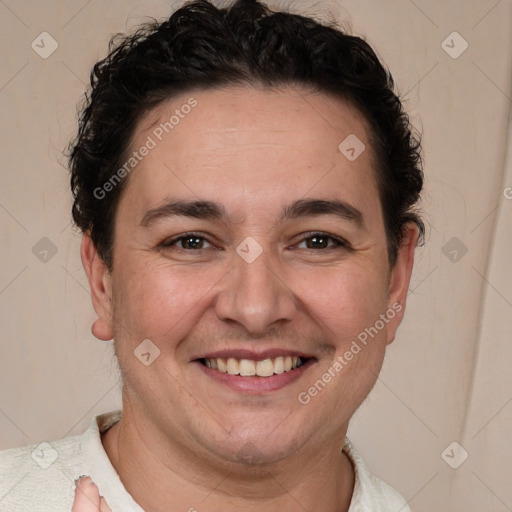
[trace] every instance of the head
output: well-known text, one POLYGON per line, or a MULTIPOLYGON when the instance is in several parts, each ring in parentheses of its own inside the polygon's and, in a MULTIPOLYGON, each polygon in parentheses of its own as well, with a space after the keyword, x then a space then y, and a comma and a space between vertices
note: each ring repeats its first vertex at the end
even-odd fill
POLYGON ((108 57, 95 65, 77 136, 70 149, 73 220, 83 232, 82 256, 98 317, 92 332, 100 339, 113 339, 124 382, 123 402, 141 422, 203 456, 236 462, 249 446, 261 461, 275 461, 342 436, 352 415, 374 385, 388 344, 392 341, 403 316, 415 248, 425 229, 416 209, 423 181, 419 139, 413 133, 390 76, 366 41, 307 18, 283 12, 273 12, 255 0, 240 0, 221 10, 202 0, 186 4, 166 21, 145 26, 132 35, 112 43, 108 57), (226 384, 224 372, 209 367, 217 355, 251 360, 274 359, 280 352, 302 356, 302 368, 282 373, 280 378, 241 377, 226 384), (152 362, 146 366, 134 353, 145 339, 143 347, 152 362))

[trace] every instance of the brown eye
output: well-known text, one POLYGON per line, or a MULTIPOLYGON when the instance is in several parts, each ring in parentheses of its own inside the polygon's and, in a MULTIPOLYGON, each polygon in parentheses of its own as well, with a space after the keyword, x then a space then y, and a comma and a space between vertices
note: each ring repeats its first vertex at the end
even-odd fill
POLYGON ((325 233, 310 233, 307 237, 303 239, 300 243, 306 243, 306 248, 314 250, 321 249, 328 249, 340 247, 346 247, 347 243, 342 240, 332 236, 325 233))
POLYGON ((205 248, 203 243, 210 243, 204 237, 194 234, 187 234, 167 241, 161 244, 163 248, 164 247, 171 247, 178 246, 178 249, 189 250, 200 250, 205 248))
POLYGON ((328 241, 329 243, 329 237, 319 236, 314 236, 306 239, 306 243, 308 248, 310 249, 325 248, 329 246, 328 241))

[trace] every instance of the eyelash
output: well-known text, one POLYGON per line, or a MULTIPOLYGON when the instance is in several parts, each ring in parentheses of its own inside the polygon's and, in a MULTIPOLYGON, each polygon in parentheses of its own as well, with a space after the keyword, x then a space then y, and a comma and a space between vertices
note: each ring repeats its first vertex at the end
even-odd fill
MULTIPOLYGON (((301 243, 309 239, 316 237, 327 238, 333 241, 335 244, 322 249, 307 249, 307 250, 316 252, 321 251, 325 251, 340 248, 351 249, 347 241, 324 232, 309 232, 304 234, 303 238, 297 243, 301 243)), ((165 248, 173 247, 182 240, 194 237, 204 240, 210 243, 206 237, 200 234, 193 232, 189 232, 174 238, 166 240, 160 244, 160 247, 165 248)), ((182 251, 200 251, 205 249, 193 249, 177 248, 182 251)))

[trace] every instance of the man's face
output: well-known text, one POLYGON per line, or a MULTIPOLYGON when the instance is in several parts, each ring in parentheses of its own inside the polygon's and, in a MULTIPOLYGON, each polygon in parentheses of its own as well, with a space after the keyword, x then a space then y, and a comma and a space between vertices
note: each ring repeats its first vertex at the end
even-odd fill
POLYGON ((124 378, 124 408, 144 427, 204 457, 235 461, 247 456, 260 461, 274 461, 298 453, 306 453, 339 438, 340 447, 350 418, 377 380, 387 343, 392 341, 401 319, 410 270, 404 262, 389 269, 384 226, 366 123, 357 111, 339 99, 295 89, 265 91, 235 87, 185 94, 156 108, 140 122, 130 149, 153 146, 131 172, 116 213, 113 280, 104 271, 112 301, 95 308, 114 334, 116 350, 124 378), (166 215, 177 209, 153 210, 175 202, 212 202, 226 214, 222 218, 211 215, 211 208, 181 208, 181 215, 166 215), (142 357, 138 348, 147 339, 161 351, 151 364, 142 364, 156 354, 151 344, 142 357), (288 356, 303 357, 300 368, 282 371, 288 356), (251 373, 259 360, 258 371, 266 376, 241 376, 223 372, 223 361, 231 372, 251 373), (179 122, 167 133, 161 126, 180 110, 179 122), (310 201, 338 202, 338 215, 323 202, 300 208, 310 201), (181 109, 192 96, 198 105, 181 109), (357 153, 361 142, 367 147, 355 160, 357 153), (338 147, 348 137, 348 147, 338 147))

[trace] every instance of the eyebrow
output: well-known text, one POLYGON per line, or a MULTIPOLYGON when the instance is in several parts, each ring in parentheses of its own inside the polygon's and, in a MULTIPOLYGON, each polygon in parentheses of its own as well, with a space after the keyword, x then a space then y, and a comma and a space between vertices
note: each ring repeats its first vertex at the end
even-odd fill
MULTIPOLYGON (((176 216, 180 216, 208 220, 217 220, 226 222, 228 218, 225 208, 221 204, 211 201, 204 200, 188 201, 170 199, 161 205, 145 212, 139 226, 147 227, 159 220, 176 216)), ((330 200, 309 198, 298 200, 284 207, 279 222, 288 220, 312 216, 331 215, 354 223, 359 227, 363 227, 363 215, 357 208, 341 200, 330 200)))

